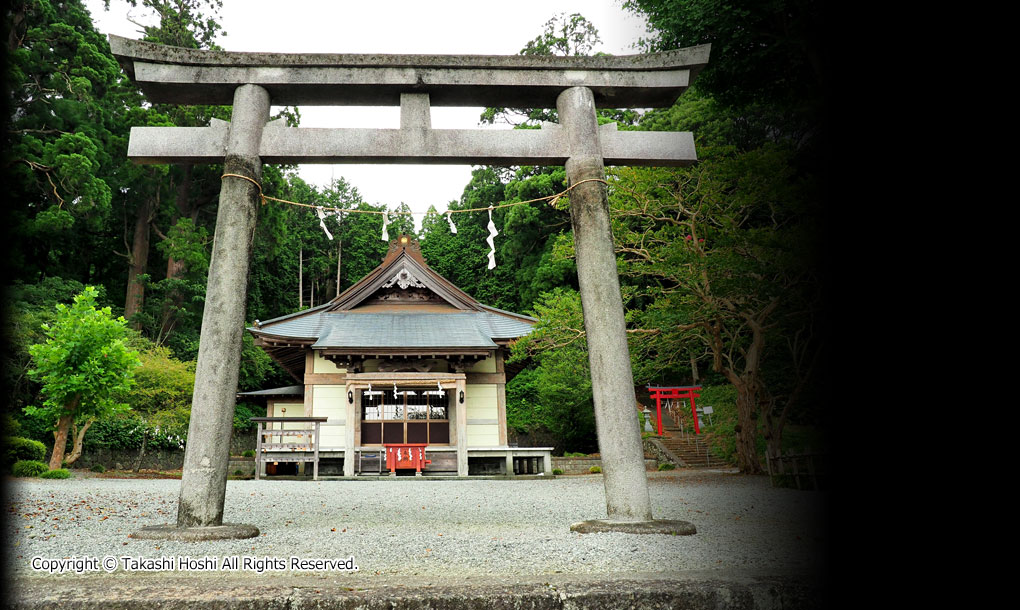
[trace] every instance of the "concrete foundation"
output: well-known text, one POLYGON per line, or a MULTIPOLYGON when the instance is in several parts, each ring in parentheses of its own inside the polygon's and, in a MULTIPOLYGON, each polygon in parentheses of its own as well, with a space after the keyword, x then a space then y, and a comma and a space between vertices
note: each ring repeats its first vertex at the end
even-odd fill
POLYGON ((140 530, 129 535, 129 538, 145 540, 168 540, 190 542, 253 538, 259 536, 260 530, 254 526, 239 524, 223 524, 216 526, 190 527, 179 527, 171 525, 153 526, 144 527, 140 530))
POLYGON ((572 524, 570 530, 579 533, 604 533, 613 532, 637 534, 692 535, 696 533, 696 528, 692 523, 680 520, 621 521, 597 519, 584 521, 572 524))

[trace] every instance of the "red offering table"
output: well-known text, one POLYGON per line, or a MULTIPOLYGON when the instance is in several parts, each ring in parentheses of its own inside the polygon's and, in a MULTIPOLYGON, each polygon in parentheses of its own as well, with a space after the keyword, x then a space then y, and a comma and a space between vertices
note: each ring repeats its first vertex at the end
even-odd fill
POLYGON ((392 475, 396 474, 396 469, 401 468, 415 468, 417 477, 425 466, 431 464, 431 460, 425 460, 425 449, 428 444, 384 444, 386 451, 386 464, 392 475))

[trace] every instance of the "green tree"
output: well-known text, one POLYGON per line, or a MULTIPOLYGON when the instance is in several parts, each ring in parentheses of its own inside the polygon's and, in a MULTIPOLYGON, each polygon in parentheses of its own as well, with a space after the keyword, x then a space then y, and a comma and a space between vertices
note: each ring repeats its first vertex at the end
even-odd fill
POLYGON ((651 38, 642 42, 647 51, 669 50, 707 43, 712 43, 712 58, 695 82, 694 87, 710 94, 726 105, 743 106, 753 103, 765 103, 774 107, 799 107, 805 101, 817 101, 824 81, 824 70, 821 50, 822 14, 820 4, 811 0, 772 0, 768 2, 744 2, 738 6, 722 7, 717 0, 626 0, 623 7, 646 16, 651 38))
POLYGON ((540 319, 533 332, 515 343, 512 348, 511 362, 533 362, 536 366, 526 369, 515 377, 507 387, 507 414, 508 424, 523 432, 545 429, 555 437, 558 450, 587 452, 598 450, 592 390, 580 295, 576 290, 561 288, 542 295, 534 309, 534 315, 540 319))
POLYGON ((125 164, 126 128, 120 120, 123 110, 114 102, 122 77, 104 36, 94 29, 87 11, 80 1, 56 2, 41 0, 12 3, 5 15, 8 35, 5 80, 7 87, 7 125, 4 131, 5 187, 10 205, 8 213, 11 241, 7 243, 8 265, 15 279, 33 282, 47 274, 94 283, 109 273, 111 242, 105 239, 110 220, 113 174, 125 164), (81 256, 81 252, 96 252, 96 258, 81 256))
POLYGON ((741 154, 731 149, 716 151, 694 168, 680 170, 617 168, 610 197, 613 214, 613 229, 621 275, 627 280, 624 291, 637 374, 647 379, 676 374, 691 358, 704 359, 736 389, 736 450, 738 465, 744 473, 762 472, 756 446, 763 415, 770 451, 778 449, 791 400, 795 401, 810 378, 822 344, 817 325, 820 283, 816 266, 819 234, 816 215, 812 213, 816 196, 814 183, 794 177, 790 149, 773 145, 741 154))
POLYGON ((61 468, 72 423, 76 427, 73 452, 68 461, 73 462, 80 455, 82 439, 93 421, 128 407, 116 399, 129 389, 133 380, 134 369, 140 365, 139 354, 126 346, 126 323, 123 317, 113 318, 109 307, 96 309, 97 290, 90 286, 74 298, 72 305, 58 304, 55 323, 43 325, 46 341, 32 346, 29 350, 35 367, 29 374, 42 384, 43 407, 25 407, 27 414, 44 416, 54 423, 54 447, 50 462, 50 469, 61 468))

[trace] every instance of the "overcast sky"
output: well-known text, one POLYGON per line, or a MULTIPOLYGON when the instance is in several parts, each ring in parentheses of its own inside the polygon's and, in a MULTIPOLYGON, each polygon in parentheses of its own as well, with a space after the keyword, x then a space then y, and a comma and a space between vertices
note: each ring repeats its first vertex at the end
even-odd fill
MULTIPOLYGON (((645 32, 644 21, 621 9, 621 0, 517 0, 511 3, 452 0, 353 0, 224 0, 219 21, 228 35, 219 37, 218 44, 227 51, 336 53, 515 54, 530 40, 538 36, 549 19, 561 13, 582 13, 598 30, 603 43, 594 50, 618 55, 635 53, 634 44, 645 32)), ((367 201, 392 206, 405 201, 413 211, 424 213, 431 203, 443 211, 450 200, 458 200, 470 177, 470 166, 438 165, 305 165, 300 166, 300 176, 320 187, 341 176, 357 187, 367 201)), ((301 107, 301 127, 399 127, 399 107, 301 107)), ((139 39, 138 27, 127 20, 129 13, 135 21, 148 22, 144 9, 131 7, 124 0, 112 0, 109 12, 104 10, 102 0, 86 0, 98 31, 139 39)), ((432 108, 432 128, 476 128, 482 108, 442 108, 432 108)))

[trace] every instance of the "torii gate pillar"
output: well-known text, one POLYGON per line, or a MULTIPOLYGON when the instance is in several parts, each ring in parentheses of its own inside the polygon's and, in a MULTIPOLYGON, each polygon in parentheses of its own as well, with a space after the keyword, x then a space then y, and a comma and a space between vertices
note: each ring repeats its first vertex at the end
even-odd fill
MULTIPOLYGON (((570 192, 570 212, 589 358, 599 448, 602 459, 608 518, 613 521, 651 521, 652 515, 640 436, 634 417, 635 394, 610 220, 606 184, 593 181, 579 185, 570 192)), ((565 166, 568 180, 573 185, 587 179, 605 180, 594 100, 591 90, 584 87, 573 87, 562 92, 557 99, 558 120, 566 133, 570 154, 565 166)))
POLYGON ((264 126, 269 120, 270 98, 266 89, 247 83, 236 88, 223 173, 249 177, 252 181, 229 176, 222 181, 200 338, 196 379, 213 381, 195 385, 178 509, 177 527, 220 526, 222 522, 229 457, 229 444, 222 441, 231 437, 245 315, 249 271, 260 191, 262 164, 258 154, 264 126))

